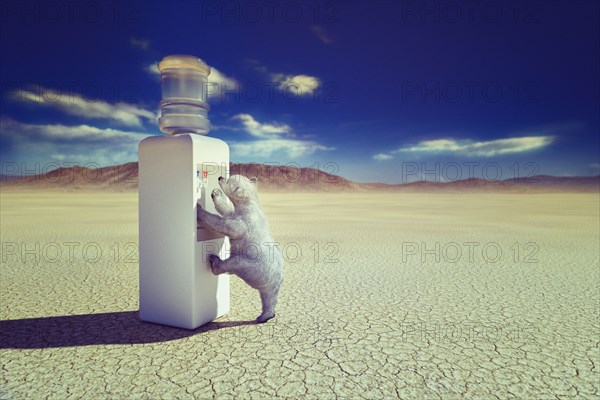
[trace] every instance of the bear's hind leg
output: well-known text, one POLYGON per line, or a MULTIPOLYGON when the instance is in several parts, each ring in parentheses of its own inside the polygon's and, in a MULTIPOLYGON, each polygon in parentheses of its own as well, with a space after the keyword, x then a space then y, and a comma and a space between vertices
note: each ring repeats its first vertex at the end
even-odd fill
POLYGON ((235 274, 241 278, 245 280, 246 276, 244 269, 248 268, 246 264, 240 261, 244 260, 233 253, 228 259, 222 260, 218 256, 213 254, 209 256, 210 264, 212 270, 215 275, 226 273, 235 274))
POLYGON ((275 290, 259 290, 262 306, 262 312, 256 320, 259 323, 263 323, 275 317, 275 307, 278 299, 279 287, 275 290))

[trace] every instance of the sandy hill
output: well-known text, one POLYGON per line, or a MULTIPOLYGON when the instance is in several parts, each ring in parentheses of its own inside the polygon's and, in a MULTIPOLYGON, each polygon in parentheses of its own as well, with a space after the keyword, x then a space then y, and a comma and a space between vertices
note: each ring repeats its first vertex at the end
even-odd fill
POLYGON ((407 191, 427 192, 432 191, 493 191, 516 192, 559 192, 563 191, 567 192, 600 192, 600 176, 566 177, 559 177, 544 175, 538 175, 526 178, 513 178, 502 180, 488 180, 476 178, 445 182, 420 181, 402 184, 392 184, 370 183, 362 184, 362 188, 367 188, 375 190, 396 191, 400 190, 407 191))
MULTIPOLYGON (((53 188, 70 190, 87 189, 115 190, 120 191, 137 189, 138 179, 138 162, 133 162, 120 165, 98 168, 74 167, 60 168, 41 174, 20 177, 10 176, 1 176, 2 187, 23 188, 53 188)), ((286 166, 272 166, 260 164, 248 164, 230 163, 230 173, 258 177, 261 190, 271 191, 284 190, 332 191, 353 190, 359 189, 361 185, 314 168, 298 168, 286 166)))
MULTIPOLYGON (((370 190, 385 191, 416 191, 420 192, 439 191, 498 191, 521 192, 565 191, 584 192, 600 192, 600 176, 582 177, 560 177, 541 175, 525 178, 494 181, 481 179, 467 179, 444 183, 440 182, 423 181, 400 184, 368 183, 356 183, 339 176, 333 175, 318 169, 286 166, 273 166, 261 164, 252 164, 230 163, 230 173, 258 177, 260 190, 269 191, 362 191, 370 190)), ((39 188, 72 190, 85 189, 125 191, 136 190, 138 181, 138 162, 131 162, 121 165, 99 168, 73 167, 56 169, 43 174, 24 176, 0 176, 0 180, 3 188, 35 189, 39 188)))

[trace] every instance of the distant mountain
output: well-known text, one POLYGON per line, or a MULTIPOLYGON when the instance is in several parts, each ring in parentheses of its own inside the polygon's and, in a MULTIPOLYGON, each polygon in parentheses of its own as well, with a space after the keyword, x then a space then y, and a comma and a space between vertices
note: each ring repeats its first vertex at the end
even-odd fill
POLYGON ((503 180, 488 180, 475 178, 445 182, 420 181, 402 184, 390 184, 372 183, 362 184, 363 187, 374 190, 395 190, 424 192, 433 191, 492 191, 515 192, 558 192, 562 191, 567 192, 600 192, 600 175, 587 177, 559 177, 544 175, 531 176, 533 177, 515 179, 511 178, 503 180))
MULTIPOLYGON (((533 192, 565 191, 572 192, 600 192, 600 175, 588 177, 560 177, 541 175, 525 178, 494 181, 475 178, 448 182, 440 182, 422 181, 400 184, 368 183, 357 183, 321 170, 312 168, 299 168, 288 166, 273 166, 261 164, 250 164, 230 163, 230 174, 240 174, 251 177, 255 176, 259 178, 259 191, 322 191, 326 192, 343 191, 366 191, 370 190, 381 191, 429 192, 438 191, 482 191, 533 192)), ((138 162, 131 162, 120 165, 93 169, 78 166, 53 170, 43 174, 20 177, 10 176, 1 176, 2 188, 13 188, 32 189, 39 188, 73 190, 84 189, 122 191, 136 190, 138 182, 138 162)))
POLYGON ((533 185, 537 187, 542 187, 568 190, 570 189, 579 190, 583 189, 591 191, 598 191, 599 189, 600 175, 588 177, 586 176, 560 177, 545 175, 538 175, 530 178, 513 179, 512 181, 517 185, 533 185))
POLYGON ((19 179, 19 176, 10 175, 0 174, 0 182, 4 182, 12 180, 19 179))
POLYGON ((65 168, 59 168, 43 174, 30 175, 8 180, 2 183, 2 187, 39 188, 55 188, 71 190, 84 189, 98 189, 131 190, 137 189, 138 177, 138 162, 133 162, 115 166, 96 168, 89 168, 77 166, 65 168))
POLYGON ((348 180, 339 176, 334 175, 315 168, 301 168, 286 166, 272 166, 261 164, 246 164, 230 163, 230 174, 239 174, 250 177, 258 177, 260 190, 285 191, 331 191, 354 190, 360 189, 361 185, 348 180))

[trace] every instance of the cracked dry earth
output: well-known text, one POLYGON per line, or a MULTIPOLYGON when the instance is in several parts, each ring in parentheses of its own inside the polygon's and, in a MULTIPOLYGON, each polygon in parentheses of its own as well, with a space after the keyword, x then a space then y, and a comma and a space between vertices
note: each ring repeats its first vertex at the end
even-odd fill
POLYGON ((1 204, 2 263, 0 273, 0 399, 100 399, 289 398, 526 399, 599 398, 600 362, 599 333, 599 198, 593 194, 260 194, 276 238, 285 248, 288 261, 277 317, 264 325, 253 324, 260 308, 258 295, 233 276, 231 313, 193 332, 138 321, 137 193, 63 193, 2 191, 1 204))

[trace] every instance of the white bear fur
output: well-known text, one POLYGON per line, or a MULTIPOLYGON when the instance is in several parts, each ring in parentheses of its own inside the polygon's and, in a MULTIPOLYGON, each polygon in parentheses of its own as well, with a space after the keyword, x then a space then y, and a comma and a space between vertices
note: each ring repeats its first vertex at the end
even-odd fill
POLYGON ((259 291, 262 304, 262 312, 256 320, 261 323, 267 321, 275 316, 275 308, 283 278, 283 269, 284 261, 280 249, 276 246, 271 234, 268 222, 259 205, 256 182, 256 178, 249 179, 241 175, 233 175, 229 179, 219 178, 219 184, 222 190, 216 189, 211 194, 216 210, 221 216, 210 213, 198 206, 197 217, 199 224, 229 237, 231 246, 231 253, 229 258, 222 260, 216 255, 210 255, 211 268, 214 274, 228 273, 237 275, 248 284, 259 291))

